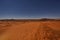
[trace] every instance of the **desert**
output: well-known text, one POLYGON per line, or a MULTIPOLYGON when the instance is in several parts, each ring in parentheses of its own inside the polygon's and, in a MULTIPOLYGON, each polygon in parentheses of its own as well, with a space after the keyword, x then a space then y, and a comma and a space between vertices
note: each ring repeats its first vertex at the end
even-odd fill
POLYGON ((0 40, 60 40, 60 20, 53 19, 55 20, 51 19, 38 19, 34 20, 36 19, 33 20, 29 20, 31 19, 27 20, 29 19, 25 20, 14 20, 16 19, 12 20, 13 19, 9 20, 11 19, 7 20, 8 19, 4 20, 0 20, 0 40))

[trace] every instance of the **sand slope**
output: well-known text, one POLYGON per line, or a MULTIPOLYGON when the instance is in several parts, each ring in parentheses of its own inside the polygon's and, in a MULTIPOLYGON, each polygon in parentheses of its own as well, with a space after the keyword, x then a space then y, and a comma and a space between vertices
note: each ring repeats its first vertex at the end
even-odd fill
POLYGON ((43 21, 45 22, 41 21, 31 21, 21 22, 15 21, 17 22, 13 21, 7 21, 9 22, 3 21, 5 22, 1 21, 0 22, 0 40, 60 40, 60 21, 43 21))

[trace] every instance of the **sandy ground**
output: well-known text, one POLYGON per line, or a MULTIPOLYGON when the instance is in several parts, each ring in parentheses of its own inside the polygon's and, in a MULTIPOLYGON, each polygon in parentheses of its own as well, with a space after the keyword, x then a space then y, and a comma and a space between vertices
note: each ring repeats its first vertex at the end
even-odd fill
POLYGON ((13 21, 8 21, 10 22, 3 21, 5 22, 1 21, 0 22, 0 40, 60 40, 60 21, 43 21, 45 22, 41 21, 33 21, 21 22, 15 21, 17 22, 13 21))

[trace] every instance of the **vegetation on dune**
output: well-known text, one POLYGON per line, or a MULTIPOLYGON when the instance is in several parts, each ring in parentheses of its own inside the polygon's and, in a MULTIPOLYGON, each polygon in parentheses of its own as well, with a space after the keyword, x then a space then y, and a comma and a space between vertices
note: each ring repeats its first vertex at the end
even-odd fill
POLYGON ((56 31, 51 28, 46 26, 47 27, 39 27, 39 30, 38 28, 36 35, 35 33, 36 40, 59 40, 60 38, 60 31, 56 31))
POLYGON ((4 33, 9 27, 10 27, 12 26, 8 23, 0 23, 0 35, 4 33))

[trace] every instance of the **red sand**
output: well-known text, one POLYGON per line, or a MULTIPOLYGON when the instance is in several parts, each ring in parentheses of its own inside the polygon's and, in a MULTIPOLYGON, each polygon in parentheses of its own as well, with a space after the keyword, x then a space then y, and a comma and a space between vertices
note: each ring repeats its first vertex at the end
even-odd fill
POLYGON ((60 21, 44 21, 46 22, 40 21, 32 21, 20 22, 15 21, 17 22, 14 21, 10 21, 8 22, 4 21, 6 22, 0 21, 0 40, 60 40, 60 21))

